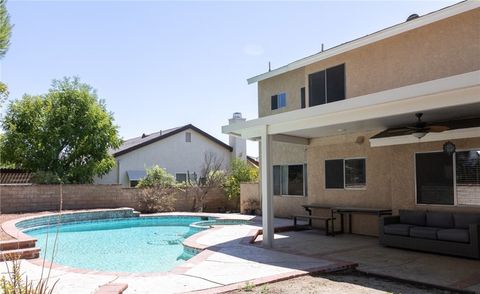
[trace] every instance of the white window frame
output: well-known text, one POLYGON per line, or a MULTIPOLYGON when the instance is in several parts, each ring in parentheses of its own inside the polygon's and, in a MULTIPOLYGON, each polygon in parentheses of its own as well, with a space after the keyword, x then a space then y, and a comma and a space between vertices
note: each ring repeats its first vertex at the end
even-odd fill
POLYGON ((459 204, 457 196, 457 184, 456 177, 457 179, 456 170, 456 152, 471 151, 476 150, 480 150, 480 147, 473 147, 471 148, 458 149, 453 155, 452 161, 453 175, 453 193, 454 199, 453 204, 430 204, 418 203, 417 179, 417 175, 416 173, 417 169, 416 164, 416 155, 419 154, 440 153, 445 151, 441 150, 436 150, 426 151, 414 152, 413 156, 414 170, 414 178, 415 200, 415 205, 422 207, 428 206, 449 207, 469 207, 476 208, 480 207, 480 205, 470 204, 459 204))
POLYGON ((346 158, 333 158, 325 159, 323 165, 325 182, 324 183, 324 189, 325 191, 334 190, 367 190, 367 157, 348 157, 346 158), (361 159, 365 160, 365 185, 361 187, 346 187, 346 182, 345 161, 348 160, 355 160, 357 159, 361 159), (326 170, 325 166, 327 160, 342 160, 343 166, 343 188, 327 188, 326 185, 326 170))
POLYGON ((187 143, 191 143, 192 141, 192 133, 190 132, 185 132, 185 142, 187 143))
MULTIPOLYGON (((295 166, 300 165, 302 166, 303 186, 303 193, 302 195, 298 195, 282 194, 282 186, 280 182, 280 191, 281 193, 279 195, 274 193, 274 187, 272 187, 273 196, 286 197, 308 197, 308 191, 307 187, 308 183, 308 173, 307 171, 307 178, 305 175, 305 170, 309 168, 307 163, 292 163, 290 164, 273 164, 272 167, 272 185, 274 185, 273 180, 273 167, 276 166, 281 166, 279 167, 288 166, 295 166)), ((288 180, 286 184, 287 185, 287 189, 286 189, 288 192, 288 180)))

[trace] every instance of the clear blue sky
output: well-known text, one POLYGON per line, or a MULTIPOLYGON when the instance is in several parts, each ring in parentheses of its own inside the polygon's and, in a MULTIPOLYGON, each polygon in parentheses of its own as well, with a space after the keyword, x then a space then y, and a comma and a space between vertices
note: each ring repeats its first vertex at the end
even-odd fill
MULTIPOLYGON (((249 119, 257 117, 257 85, 247 85, 246 79, 266 71, 268 62, 275 68, 319 51, 323 42, 327 48, 404 21, 412 13, 424 14, 457 2, 453 1, 342 2, 338 1, 271 2, 229 2, 97 1, 10 1, 7 6, 14 26, 10 49, 1 64, 1 79, 10 87, 10 100, 20 98, 24 93, 35 94, 45 93, 54 79, 76 75, 98 90, 99 97, 105 99, 109 110, 113 112, 122 137, 128 138, 151 132, 191 123, 226 142, 229 138, 219 129, 236 110, 249 119)), ((255 156, 259 153, 253 142, 249 146, 248 153, 255 156)))

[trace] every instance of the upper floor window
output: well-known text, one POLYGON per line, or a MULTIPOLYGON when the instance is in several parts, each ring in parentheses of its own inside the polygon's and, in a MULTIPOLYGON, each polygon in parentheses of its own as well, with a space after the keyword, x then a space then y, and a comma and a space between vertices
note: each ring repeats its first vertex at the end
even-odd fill
POLYGON ((325 70, 314 73, 309 75, 309 106, 321 105, 322 104, 329 103, 345 99, 345 66, 346 65, 342 64, 337 66, 329 68, 325 70))
POLYGON ((185 135, 185 142, 191 142, 191 133, 190 132, 186 132, 185 135))
POLYGON ((286 93, 282 93, 275 95, 271 96, 271 110, 273 110, 281 108, 286 107, 286 93))
POLYGON ((301 108, 305 108, 306 107, 305 92, 305 87, 302 87, 300 93, 301 91, 300 96, 300 98, 301 108))

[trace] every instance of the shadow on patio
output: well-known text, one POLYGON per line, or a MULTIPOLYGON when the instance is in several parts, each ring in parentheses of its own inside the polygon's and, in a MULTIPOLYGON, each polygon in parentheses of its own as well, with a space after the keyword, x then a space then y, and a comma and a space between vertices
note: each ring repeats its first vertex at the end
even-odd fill
MULTIPOLYGON (((284 232, 275 235, 275 250, 299 255, 358 263, 357 269, 362 272, 432 285, 476 292, 480 292, 480 261, 471 259, 462 258, 384 247, 378 244, 378 238, 351 234, 336 235, 335 237, 325 236, 324 232, 316 230, 308 230, 306 231, 284 232)), ((254 244, 261 246, 261 235, 254 244)))

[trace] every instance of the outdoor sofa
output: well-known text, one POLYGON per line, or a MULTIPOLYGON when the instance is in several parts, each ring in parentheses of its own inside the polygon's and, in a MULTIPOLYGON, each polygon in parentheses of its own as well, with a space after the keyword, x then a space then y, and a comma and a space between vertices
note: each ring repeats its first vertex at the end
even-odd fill
POLYGON ((398 216, 386 216, 380 219, 379 238, 380 244, 387 246, 459 256, 480 259, 480 213, 467 213, 428 211, 409 210, 400 210, 398 216))

